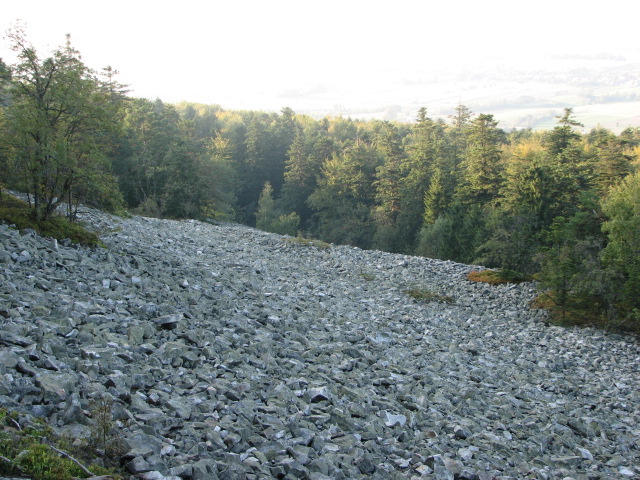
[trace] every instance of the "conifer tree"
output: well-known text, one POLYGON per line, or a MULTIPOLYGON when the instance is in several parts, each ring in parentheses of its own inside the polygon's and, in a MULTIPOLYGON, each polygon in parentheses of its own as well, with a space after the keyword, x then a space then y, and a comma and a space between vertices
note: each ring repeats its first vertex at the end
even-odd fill
POLYGON ((493 115, 481 114, 472 121, 469 128, 468 143, 464 158, 460 166, 462 175, 458 185, 457 196, 464 203, 474 203, 485 204, 496 198, 502 182, 502 170, 500 145, 504 134, 497 127, 498 123, 493 117, 493 115))

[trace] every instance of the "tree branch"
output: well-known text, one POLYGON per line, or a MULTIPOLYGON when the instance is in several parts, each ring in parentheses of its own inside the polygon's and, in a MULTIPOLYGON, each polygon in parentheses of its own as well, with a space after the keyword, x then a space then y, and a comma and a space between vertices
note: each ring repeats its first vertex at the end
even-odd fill
POLYGON ((96 476, 79 461, 67 453, 59 449, 48 443, 47 444, 48 446, 57 453, 73 462, 75 464, 86 474, 92 477, 96 476))
POLYGON ((22 428, 18 422, 14 419, 9 416, 7 416, 8 420, 11 421, 18 430, 18 431, 22 431, 22 428))
POLYGON ((14 462, 10 459, 6 457, 2 456, 0 456, 0 461, 7 463, 13 467, 11 468, 15 467, 14 462))

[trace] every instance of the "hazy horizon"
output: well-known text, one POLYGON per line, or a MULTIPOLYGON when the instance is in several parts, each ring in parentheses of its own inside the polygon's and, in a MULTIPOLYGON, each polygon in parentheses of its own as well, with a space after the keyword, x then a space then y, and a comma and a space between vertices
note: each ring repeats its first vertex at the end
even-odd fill
MULTIPOLYGON (((444 116, 461 102, 477 113, 493 113, 504 127, 539 127, 564 107, 572 107, 586 127, 596 123, 614 129, 640 125, 640 47, 635 38, 635 14, 640 7, 621 0, 613 0, 597 11, 578 1, 557 2, 542 0, 528 8, 502 0, 482 2, 454 1, 446 5, 400 0, 389 6, 356 0, 347 2, 245 1, 181 2, 180 8, 148 2, 110 2, 106 8, 75 0, 52 2, 28 0, 3 6, 2 33, 20 20, 25 21, 28 37, 42 53, 64 43, 67 32, 88 66, 97 69, 110 65, 120 72, 119 80, 130 86, 131 95, 177 103, 181 101, 219 105, 226 109, 279 110, 284 107, 315 116, 334 115, 411 120, 421 106, 435 116, 444 116)), ((12 64, 12 55, 4 38, 0 57, 12 64)))

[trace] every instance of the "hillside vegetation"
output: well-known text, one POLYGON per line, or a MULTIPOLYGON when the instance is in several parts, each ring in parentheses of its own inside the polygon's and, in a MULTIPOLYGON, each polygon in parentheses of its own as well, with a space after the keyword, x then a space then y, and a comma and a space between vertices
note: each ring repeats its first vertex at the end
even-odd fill
POLYGON ((126 96, 126 87, 118 83, 113 68, 97 73, 84 65, 79 54, 69 43, 42 59, 20 31, 8 36, 19 56, 17 65, 0 65, 2 110, 0 143, 1 181, 7 186, 30 194, 33 220, 45 222, 64 201, 72 219, 82 201, 112 211, 129 211, 159 217, 233 220, 274 232, 316 238, 326 242, 484 265, 512 274, 536 277, 542 289, 539 304, 552 309, 562 321, 578 321, 637 331, 640 323, 639 173, 640 130, 630 128, 617 135, 601 127, 585 132, 569 106, 548 131, 504 131, 492 114, 476 114, 460 104, 448 121, 430 119, 427 108, 421 108, 414 123, 405 123, 336 117, 317 120, 285 108, 279 113, 225 110, 219 107, 185 103, 177 105, 126 96))

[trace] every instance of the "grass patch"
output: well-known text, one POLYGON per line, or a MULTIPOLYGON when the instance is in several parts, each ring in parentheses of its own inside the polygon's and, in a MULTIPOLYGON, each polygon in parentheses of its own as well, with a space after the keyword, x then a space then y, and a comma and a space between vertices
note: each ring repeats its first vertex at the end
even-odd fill
POLYGON ((65 239, 69 239, 74 243, 90 246, 96 246, 100 244, 98 235, 87 230, 79 224, 72 222, 66 218, 58 215, 53 216, 45 221, 35 221, 30 206, 25 202, 3 192, 0 196, 0 222, 13 225, 19 230, 32 229, 42 236, 53 238, 60 240, 65 239))
POLYGON ((306 238, 301 235, 294 237, 284 239, 288 242, 300 245, 314 247, 320 249, 329 249, 332 245, 328 243, 320 240, 306 238))
POLYGON ((532 277, 510 270, 502 269, 500 270, 493 270, 473 271, 467 274, 467 279, 474 282, 478 282, 487 283, 491 285, 510 284, 508 283, 514 284, 532 281, 532 277))
POLYGON ((434 302, 447 303, 451 304, 456 302, 452 296, 442 295, 424 288, 414 288, 405 291, 406 294, 418 301, 426 303, 434 302))
POLYGON ((123 479, 118 473, 96 465, 84 466, 91 463, 85 457, 86 451, 67 453, 71 451, 70 446, 62 439, 56 438, 51 429, 42 421, 38 421, 25 426, 19 424, 17 415, 3 408, 0 411, 0 475, 26 476, 34 480, 71 480, 75 478, 86 478, 96 475, 110 475, 115 480, 123 479))
POLYGON ((376 275, 373 273, 372 273, 362 271, 358 274, 365 280, 368 281, 373 281, 376 279, 376 275))

